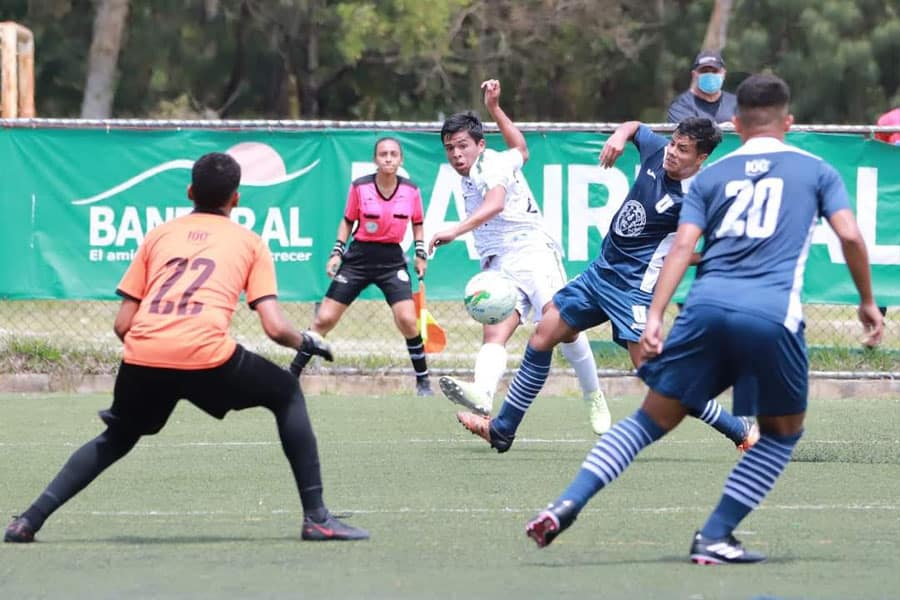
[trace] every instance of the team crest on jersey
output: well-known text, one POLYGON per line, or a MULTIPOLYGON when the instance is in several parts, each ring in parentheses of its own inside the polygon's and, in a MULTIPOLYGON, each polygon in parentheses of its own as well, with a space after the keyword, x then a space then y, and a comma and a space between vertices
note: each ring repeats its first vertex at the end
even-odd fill
POLYGON ((643 232, 647 219, 645 210, 641 203, 634 200, 629 200, 624 204, 620 210, 614 226, 615 232, 619 235, 625 237, 637 237, 643 232))
POLYGON ((745 174, 749 176, 763 174, 768 172, 770 168, 770 161, 766 159, 756 159, 752 160, 745 161, 745 174))
POLYGON ((378 223, 376 222, 370 221, 365 224, 365 228, 368 233, 375 233, 378 229, 378 223))

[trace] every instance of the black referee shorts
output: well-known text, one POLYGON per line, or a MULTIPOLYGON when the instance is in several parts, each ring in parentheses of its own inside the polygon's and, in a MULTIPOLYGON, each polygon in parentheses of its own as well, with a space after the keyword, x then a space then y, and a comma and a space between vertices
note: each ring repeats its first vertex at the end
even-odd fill
POLYGON ((158 433, 164 426, 179 400, 185 399, 215 418, 221 419, 230 411, 262 406, 274 409, 291 401, 294 396, 302 397, 298 381, 289 372, 268 360, 238 345, 232 356, 222 365, 210 369, 186 370, 140 366, 122 362, 115 381, 113 402, 110 408, 100 412, 100 418, 112 429, 120 428, 137 435, 150 435, 158 433))
POLYGON ((399 245, 370 242, 360 242, 354 241, 344 256, 341 266, 330 284, 325 296, 346 305, 351 304, 369 285, 374 284, 381 290, 388 304, 392 305, 400 301, 412 299, 412 290, 409 272, 405 258, 399 245))

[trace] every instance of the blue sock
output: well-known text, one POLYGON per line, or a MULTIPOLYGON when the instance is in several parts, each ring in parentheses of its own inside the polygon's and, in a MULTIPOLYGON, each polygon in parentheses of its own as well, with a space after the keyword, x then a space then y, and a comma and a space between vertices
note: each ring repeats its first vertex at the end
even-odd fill
POLYGON ((691 416, 695 417, 708 424, 721 433, 733 441, 736 445, 743 442, 745 434, 745 427, 742 419, 731 414, 726 410, 715 400, 710 399, 707 403, 702 411, 691 411, 691 416))
POLYGON ((498 414, 491 422, 491 427, 504 436, 513 436, 526 412, 542 388, 549 374, 552 351, 538 351, 527 345, 522 362, 516 373, 498 414))
POLYGON ((724 491, 719 503, 701 530, 703 536, 715 539, 722 538, 732 533, 737 526, 764 498, 771 490, 790 460, 794 447, 802 436, 801 432, 795 435, 783 437, 770 434, 763 434, 757 444, 749 450, 731 472, 726 481, 724 491))
POLYGON ((638 409, 633 415, 616 423, 607 433, 602 436, 586 458, 577 476, 556 502, 567 500, 574 501, 579 511, 584 507, 591 497, 619 476, 634 459, 638 452, 667 433, 649 417, 642 409, 638 409))

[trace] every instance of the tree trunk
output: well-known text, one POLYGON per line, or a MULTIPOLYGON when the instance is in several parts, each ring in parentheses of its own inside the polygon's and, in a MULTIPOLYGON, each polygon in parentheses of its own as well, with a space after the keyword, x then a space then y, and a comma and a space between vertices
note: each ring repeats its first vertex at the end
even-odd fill
POLYGON ((732 0, 715 0, 715 2, 706 32, 702 48, 701 49, 720 51, 724 48, 727 40, 727 30, 731 12, 732 0))
POLYGON ((93 37, 89 53, 85 90, 81 113, 82 118, 107 118, 111 115, 113 100, 117 83, 116 76, 117 64, 129 8, 129 0, 98 0, 93 31, 93 37))

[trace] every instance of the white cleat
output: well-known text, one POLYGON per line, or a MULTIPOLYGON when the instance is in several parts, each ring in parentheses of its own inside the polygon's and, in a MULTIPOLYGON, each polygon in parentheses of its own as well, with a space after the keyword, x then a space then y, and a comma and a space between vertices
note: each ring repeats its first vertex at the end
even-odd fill
POLYGON ((484 394, 478 391, 473 383, 466 382, 447 376, 443 376, 439 378, 439 385, 442 392, 449 400, 477 414, 485 416, 490 416, 492 404, 489 398, 484 394))
POLYGON ((598 390, 585 400, 589 406, 590 418, 590 424, 595 434, 601 435, 609 431, 611 424, 611 415, 602 390, 598 390))

